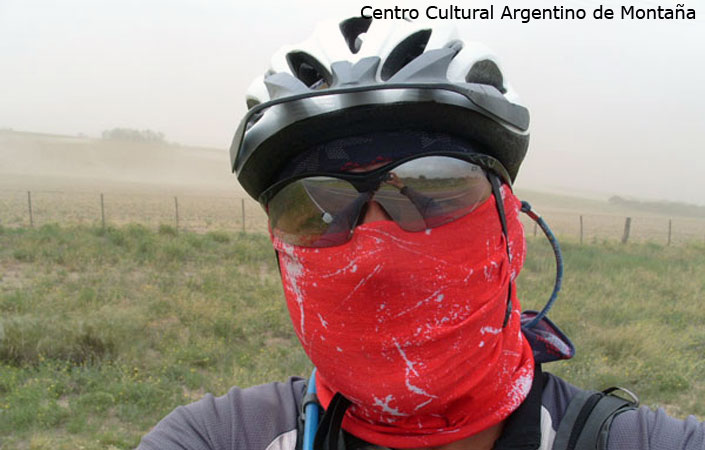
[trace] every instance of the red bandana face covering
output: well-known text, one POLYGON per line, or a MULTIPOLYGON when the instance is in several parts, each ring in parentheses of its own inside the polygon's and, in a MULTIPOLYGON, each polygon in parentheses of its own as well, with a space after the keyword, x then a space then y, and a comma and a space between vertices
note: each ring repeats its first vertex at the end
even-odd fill
POLYGON ((444 445, 475 434, 502 421, 520 405, 531 388, 534 366, 531 350, 520 329, 520 303, 513 295, 511 319, 503 330, 508 288, 524 263, 525 243, 518 215, 520 203, 507 187, 503 187, 509 234, 510 262, 493 196, 464 218, 424 232, 404 232, 392 221, 373 222, 357 227, 351 240, 344 245, 326 248, 295 247, 274 239, 274 245, 279 254, 284 290, 294 327, 304 349, 317 368, 318 397, 325 408, 337 391, 353 402, 343 422, 343 429, 375 445, 400 448, 444 445))

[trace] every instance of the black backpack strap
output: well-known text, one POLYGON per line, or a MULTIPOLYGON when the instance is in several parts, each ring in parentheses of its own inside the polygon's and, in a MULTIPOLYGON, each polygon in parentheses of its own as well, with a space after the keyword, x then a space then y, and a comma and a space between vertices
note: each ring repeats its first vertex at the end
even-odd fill
POLYGON ((318 430, 315 437, 313 446, 314 450, 340 450, 345 448, 343 434, 341 426, 345 413, 352 403, 338 391, 333 397, 320 422, 318 430))
POLYGON ((303 391, 302 404, 298 412, 297 423, 297 438, 295 446, 295 450, 303 450, 303 440, 305 420, 305 408, 307 393, 307 388, 308 382, 303 382, 303 391))
POLYGON ((602 392, 582 391, 572 398, 559 425, 554 441, 553 450, 591 450, 606 449, 609 432, 614 417, 623 412, 638 407, 638 398, 631 392, 623 388, 613 387, 602 392), (630 401, 613 394, 618 389, 630 395, 630 401))

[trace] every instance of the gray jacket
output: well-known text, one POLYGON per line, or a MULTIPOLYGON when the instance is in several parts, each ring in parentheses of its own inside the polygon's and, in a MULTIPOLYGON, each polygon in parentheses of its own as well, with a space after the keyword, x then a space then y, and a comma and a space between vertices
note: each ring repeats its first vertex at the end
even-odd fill
MULTIPOLYGON (((294 450, 297 442, 297 423, 305 388, 305 380, 291 377, 287 382, 265 384, 245 389, 233 388, 224 396, 216 398, 209 394, 197 402, 176 408, 142 439, 138 450, 160 449, 221 450, 294 450)), ((700 423, 692 416, 683 421, 670 417, 661 409, 655 411, 643 407, 619 414, 613 421, 608 442, 608 450, 705 450, 705 423, 700 423)), ((569 402, 579 389, 551 374, 542 374, 542 389, 531 406, 529 399, 507 419, 502 436, 495 445, 495 450, 551 450, 556 431, 569 402)))

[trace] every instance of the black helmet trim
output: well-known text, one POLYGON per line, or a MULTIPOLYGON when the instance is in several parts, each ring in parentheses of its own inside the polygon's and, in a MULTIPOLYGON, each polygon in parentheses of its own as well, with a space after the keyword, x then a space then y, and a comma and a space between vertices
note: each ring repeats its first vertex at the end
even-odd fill
POLYGON ((413 130, 398 130, 389 132, 379 132, 337 139, 313 147, 291 158, 277 174, 273 182, 272 187, 281 182, 304 176, 312 176, 344 172, 357 167, 365 167, 371 164, 388 163, 420 156, 447 156, 456 157, 477 164, 499 176, 505 184, 512 185, 509 175, 499 161, 486 154, 486 150, 478 147, 468 142, 443 133, 413 130))
POLYGON ((486 149, 486 153, 500 161, 513 181, 528 146, 528 133, 508 122, 500 123, 497 116, 478 106, 482 102, 506 117, 516 110, 514 121, 519 125, 528 126, 528 112, 522 107, 500 109, 482 92, 497 90, 481 85, 476 89, 469 88, 463 93, 456 85, 430 84, 398 85, 355 87, 302 94, 284 99, 278 99, 257 106, 243 119, 233 141, 231 152, 232 170, 238 173, 240 183, 247 192, 255 198, 266 188, 279 168, 299 153, 324 142, 343 137, 380 131, 411 130, 442 132, 464 139, 486 149))

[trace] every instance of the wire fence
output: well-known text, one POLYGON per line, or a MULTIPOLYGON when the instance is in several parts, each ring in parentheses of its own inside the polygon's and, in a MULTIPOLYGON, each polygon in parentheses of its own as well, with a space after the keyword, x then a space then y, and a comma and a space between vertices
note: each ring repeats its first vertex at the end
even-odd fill
MULTIPOLYGON (((653 242, 666 245, 675 245, 693 242, 705 242, 705 219, 680 217, 646 216, 590 213, 584 214, 573 212, 553 210, 540 210, 542 216, 556 234, 563 240, 569 240, 585 244, 607 241, 636 242, 653 242)), ((532 220, 523 214, 522 221, 527 236, 543 233, 532 220)))
POLYGON ((0 224, 7 227, 16 227, 39 226, 50 223, 107 226, 118 226, 130 223, 138 223, 150 227, 169 225, 181 230, 202 231, 214 230, 267 231, 267 219, 259 204, 250 199, 234 196, 203 194, 189 194, 169 195, 158 193, 112 193, 48 191, 0 191, 0 224))
MULTIPOLYGON (((188 194, 168 195, 161 193, 112 193, 38 190, 34 191, 0 190, 0 225, 7 227, 34 227, 50 223, 104 226, 118 226, 130 223, 138 223, 155 228, 161 225, 169 225, 181 230, 201 232, 211 230, 224 230, 258 232, 267 232, 267 218, 259 204, 251 199, 234 196, 203 194, 188 194)), ((679 217, 647 216, 588 213, 583 214, 564 210, 539 208, 540 213, 559 237, 586 244, 603 241, 642 242, 650 241, 668 245, 674 245, 696 241, 705 242, 705 219, 679 217)), ((527 216, 521 215, 527 237, 542 233, 527 216)))

